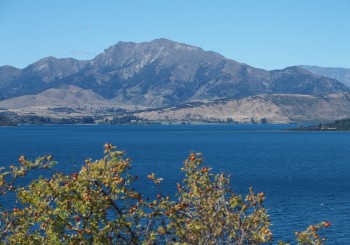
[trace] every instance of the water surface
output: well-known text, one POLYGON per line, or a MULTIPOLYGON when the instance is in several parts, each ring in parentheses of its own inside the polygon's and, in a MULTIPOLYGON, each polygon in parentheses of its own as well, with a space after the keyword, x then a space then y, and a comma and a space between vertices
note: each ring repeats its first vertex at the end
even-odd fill
POLYGON ((266 193, 267 199, 266 203, 273 224, 272 229, 275 239, 294 240, 294 231, 303 230, 310 224, 329 219, 333 225, 327 232, 332 244, 345 244, 349 241, 350 219, 350 173, 349 156, 350 136, 349 132, 301 132, 280 130, 291 126, 281 125, 153 125, 149 126, 77 125, 42 125, 36 126, 0 127, 0 167, 17 161, 19 155, 26 155, 30 160, 40 155, 52 154, 59 163, 56 168, 67 173, 78 171, 86 158, 98 159, 103 156, 103 145, 107 142, 118 146, 122 150, 126 150, 127 156, 133 159, 133 172, 141 177, 139 188, 148 193, 152 193, 155 187, 146 180, 147 174, 153 172, 164 178, 161 192, 172 194, 176 191, 176 185, 183 177, 180 170, 183 161, 191 151, 202 152, 206 160, 205 164, 213 168, 217 172, 225 172, 231 174, 234 191, 246 193, 251 185, 258 192, 262 191, 266 193))

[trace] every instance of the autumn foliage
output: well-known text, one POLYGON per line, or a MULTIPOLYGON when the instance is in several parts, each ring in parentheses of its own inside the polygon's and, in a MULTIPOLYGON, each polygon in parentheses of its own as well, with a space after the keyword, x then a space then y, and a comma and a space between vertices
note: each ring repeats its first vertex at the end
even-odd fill
MULTIPOLYGON (((52 161, 51 156, 38 158, 35 162, 28 161, 24 156, 19 158, 19 166, 11 166, 7 169, 3 168, 0 173, 0 194, 4 199, 11 191, 17 194, 17 204, 10 210, 3 208, 0 214, 0 240, 6 244, 261 244, 273 241, 268 214, 263 205, 265 198, 264 193, 254 193, 252 187, 245 197, 232 192, 229 177, 223 174, 213 174, 211 169, 204 165, 201 154, 192 153, 185 161, 182 170, 185 176, 183 181, 177 184, 178 194, 175 198, 155 193, 155 200, 144 200, 142 194, 133 189, 131 184, 139 178, 130 174, 131 163, 122 151, 118 151, 113 145, 105 144, 105 157, 96 161, 87 160, 79 172, 68 175, 56 172, 49 178, 37 178, 25 187, 16 187, 17 179, 25 176, 34 169, 49 169, 57 163, 52 161)), ((330 226, 329 221, 307 227, 305 232, 296 232, 296 239, 299 244, 323 244, 324 239, 318 235, 318 230, 330 226)), ((162 179, 151 173, 146 177, 155 185, 161 185, 162 179)))

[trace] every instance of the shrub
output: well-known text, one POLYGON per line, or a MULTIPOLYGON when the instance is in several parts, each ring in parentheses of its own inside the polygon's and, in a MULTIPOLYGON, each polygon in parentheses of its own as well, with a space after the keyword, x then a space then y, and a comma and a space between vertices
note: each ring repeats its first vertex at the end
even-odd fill
MULTIPOLYGON (((32 181, 28 186, 16 187, 17 179, 26 175, 33 169, 50 169, 55 164, 50 156, 38 158, 34 163, 21 156, 19 160, 19 166, 10 166, 10 170, 0 169, 0 193, 4 198, 8 192, 16 192, 19 205, 11 210, 3 209, 0 215, 0 239, 6 244, 160 244, 260 244, 272 241, 272 234, 270 230, 270 223, 267 212, 263 205, 265 198, 264 193, 254 193, 252 187, 246 197, 235 194, 230 187, 230 177, 223 174, 213 174, 210 168, 204 166, 201 154, 193 153, 186 160, 182 169, 185 175, 184 181, 177 184, 178 194, 176 199, 158 194, 156 200, 149 201, 143 200, 142 194, 134 190, 130 184, 139 178, 130 174, 130 159, 124 157, 124 152, 118 151, 113 145, 105 144, 105 157, 94 162, 87 160, 79 172, 67 175, 55 173, 49 178, 39 178, 32 181)), ((330 222, 324 222, 311 226, 305 232, 295 233, 299 244, 322 244, 325 238, 320 238, 317 231, 321 228, 330 226, 330 222)), ((155 185, 160 185, 162 180, 152 173, 147 176, 155 185)))

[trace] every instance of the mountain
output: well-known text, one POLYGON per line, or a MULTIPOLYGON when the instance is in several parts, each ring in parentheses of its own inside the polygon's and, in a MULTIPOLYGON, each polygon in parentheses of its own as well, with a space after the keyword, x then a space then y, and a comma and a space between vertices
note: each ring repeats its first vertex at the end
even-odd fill
POLYGON ((59 81, 68 76, 76 73, 88 62, 84 61, 79 61, 71 58, 59 59, 52 57, 46 57, 30 65, 22 70, 14 68, 11 69, 11 72, 7 72, 4 67, 0 67, 0 87, 2 92, 0 95, 0 99, 6 99, 24 95, 29 95, 36 94, 51 88, 55 88, 61 85, 59 81))
POLYGON ((178 104, 188 101, 195 100, 242 96, 246 94, 246 87, 259 91, 257 76, 268 77, 268 72, 245 65, 225 58, 217 53, 204 51, 199 48, 162 39, 146 43, 121 42, 109 48, 90 62, 89 66, 78 74, 67 78, 65 82, 71 82, 75 85, 85 88, 94 88, 94 91, 109 99, 113 98, 120 103, 133 104, 159 107, 178 104), (255 75, 249 74, 253 68, 255 75), (246 79, 246 85, 240 84, 246 79), (246 73, 244 79, 240 74, 246 73))
POLYGON ((267 71, 228 59, 217 53, 189 45, 175 42, 165 39, 157 39, 150 42, 139 43, 127 42, 120 42, 112 46, 91 60, 87 61, 80 61, 73 59, 58 59, 51 57, 45 58, 21 70, 0 68, 0 100, 26 95, 35 95, 48 89, 59 88, 64 84, 76 86, 86 90, 90 90, 107 99, 120 104, 152 107, 156 108, 177 105, 193 101, 204 101, 220 99, 240 98, 260 94, 275 94, 273 93, 320 95, 339 92, 346 92, 350 89, 335 79, 319 76, 299 67, 291 67, 281 70, 267 71))
POLYGON ((345 84, 346 86, 350 87, 350 69, 348 68, 331 68, 327 67, 311 66, 302 65, 301 67, 315 74, 326 77, 333 78, 345 84))
POLYGON ((151 110, 133 113, 133 115, 141 120, 146 121, 185 122, 230 122, 234 121, 240 123, 262 122, 273 123, 311 122, 317 122, 334 121, 334 119, 350 118, 350 93, 337 93, 322 96, 283 94, 278 94, 251 96, 247 98, 223 100, 211 102, 204 102, 190 103, 182 106, 151 110))
POLYGON ((274 94, 278 93, 287 94, 294 94, 317 95, 322 95, 332 93, 345 91, 349 91, 349 89, 341 83, 333 79, 316 75, 300 67, 295 66, 280 70, 275 70, 270 72, 270 90, 269 94, 274 94))
POLYGON ((11 81, 13 80, 21 74, 21 69, 16 68, 11 66, 3 66, 1 67, 0 68, 0 86, 4 87, 5 86, 11 81))
POLYGON ((36 95, 26 95, 2 101, 0 101, 0 111, 9 111, 14 112, 21 116, 26 115, 35 115, 55 117, 64 117, 68 115, 71 117, 91 115, 95 114, 99 111, 105 111, 111 108, 117 109, 120 108, 128 109, 123 106, 108 100, 90 90, 85 90, 72 85, 62 85, 61 87, 49 89, 36 95))

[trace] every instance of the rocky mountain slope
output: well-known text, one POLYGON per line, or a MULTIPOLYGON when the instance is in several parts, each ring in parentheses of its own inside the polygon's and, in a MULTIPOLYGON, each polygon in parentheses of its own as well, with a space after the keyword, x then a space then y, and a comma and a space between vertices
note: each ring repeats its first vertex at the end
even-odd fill
POLYGON ((344 68, 334 68, 324 67, 314 66, 310 66, 302 65, 304 66, 299 66, 315 74, 326 77, 333 78, 343 83, 349 87, 350 87, 350 69, 344 68))
POLYGON ((239 99, 218 101, 203 103, 201 102, 188 104, 181 107, 172 107, 163 109, 140 112, 132 114, 142 120, 174 122, 230 122, 235 121, 239 123, 249 123, 254 122, 258 123, 262 122, 273 123, 308 122, 332 121, 335 119, 350 118, 350 93, 337 93, 322 96, 277 94, 269 95, 260 95, 239 99))
POLYGON ((58 82, 65 77, 78 72, 87 62, 83 61, 79 61, 71 58, 63 59, 59 59, 52 57, 46 57, 30 65, 22 70, 7 66, 3 67, 0 67, 0 100, 3 100, 16 97, 23 95, 32 95, 37 94, 51 88, 58 88, 62 83, 58 82))
POLYGON ((299 67, 291 67, 281 70, 268 71, 256 68, 228 59, 217 53, 210 51, 205 51, 200 48, 164 39, 157 39, 153 41, 142 43, 120 42, 104 51, 93 59, 88 61, 80 61, 73 59, 58 59, 50 57, 41 60, 21 70, 10 67, 0 67, 0 101, 25 95, 35 95, 49 89, 59 89, 63 84, 76 86, 93 92, 105 98, 121 104, 154 107, 174 106, 193 101, 239 98, 260 94, 275 94, 273 93, 320 95, 339 92, 346 92, 350 89, 335 79, 318 76, 299 67))

